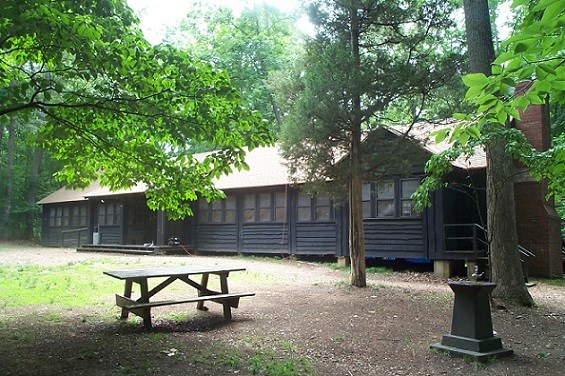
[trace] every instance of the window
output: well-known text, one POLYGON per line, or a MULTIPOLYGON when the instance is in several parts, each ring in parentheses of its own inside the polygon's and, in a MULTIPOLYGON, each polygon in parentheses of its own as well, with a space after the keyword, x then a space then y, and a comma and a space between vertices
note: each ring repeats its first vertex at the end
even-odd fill
POLYGON ((98 221, 98 226, 115 226, 119 224, 120 207, 118 203, 112 202, 106 202, 102 201, 99 206, 98 221))
POLYGON ((75 205, 74 207, 73 205, 72 221, 72 225, 75 226, 86 226, 87 222, 87 209, 86 205, 75 205))
POLYGON ((200 199, 198 203, 198 219, 200 223, 206 223, 210 221, 209 216, 209 203, 204 199, 200 199))
POLYGON ((415 191, 419 184, 419 179, 401 179, 396 181, 391 180, 375 183, 367 183, 363 184, 362 193, 363 218, 378 218, 415 216, 418 215, 414 210, 413 202, 410 197, 415 191))
POLYGON ((248 194, 244 196, 244 222, 255 222, 255 195, 253 194, 248 194))
POLYGON ((321 197, 316 197, 315 214, 316 212, 316 221, 329 221, 331 218, 331 203, 329 198, 321 197))
POLYGON ((286 196, 285 192, 271 192, 267 193, 248 194, 244 196, 244 222, 282 222, 286 221, 286 196))
POLYGON ((198 203, 198 223, 235 223, 236 217, 236 200, 235 196, 227 196, 227 198, 217 202, 209 203, 204 199, 200 199, 198 203))
POLYGON ((262 193, 258 195, 259 220, 261 222, 267 222, 271 221, 272 206, 271 199, 271 194, 269 193, 262 193))
POLYGON ((333 220, 333 209, 331 200, 326 197, 311 197, 305 193, 299 192, 297 208, 298 210, 298 221, 328 221, 333 220))
POLYGON ((48 220, 48 225, 51 227, 55 227, 86 226, 87 222, 87 205, 73 205, 71 206, 52 207, 49 209, 48 220))
POLYGON ((304 193, 300 192, 298 196, 298 220, 301 221, 310 221, 311 219, 311 210, 312 198, 304 193))
POLYGON ((386 217, 395 216, 395 185, 394 181, 385 181, 376 185, 376 192, 375 196, 376 200, 376 211, 377 217, 386 217))
POLYGON ((275 193, 275 216, 274 220, 277 222, 286 222, 287 218, 287 213, 286 196, 285 192, 279 192, 275 193))
POLYGON ((225 206, 224 211, 225 215, 224 220, 225 223, 235 223, 236 221, 236 197, 234 196, 228 196, 224 202, 225 206))
POLYGON ((405 180, 401 180, 401 216, 412 216, 417 215, 414 208, 413 200, 409 197, 415 192, 418 187, 419 183, 419 179, 409 179, 405 180))
POLYGON ((215 202, 211 203, 211 222, 214 223, 221 223, 222 221, 222 201, 217 201, 219 202, 215 202))
POLYGON ((363 218, 370 218, 374 216, 372 212, 372 184, 368 183, 364 183, 362 186, 362 206, 363 218))

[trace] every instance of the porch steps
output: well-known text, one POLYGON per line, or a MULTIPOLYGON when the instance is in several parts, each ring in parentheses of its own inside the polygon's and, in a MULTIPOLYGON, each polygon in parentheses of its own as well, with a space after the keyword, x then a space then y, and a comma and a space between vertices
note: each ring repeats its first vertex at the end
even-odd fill
POLYGON ((114 253, 128 254, 141 255, 155 255, 160 253, 157 247, 153 246, 119 245, 113 244, 101 245, 87 244, 83 244, 77 248, 77 252, 91 252, 114 253))

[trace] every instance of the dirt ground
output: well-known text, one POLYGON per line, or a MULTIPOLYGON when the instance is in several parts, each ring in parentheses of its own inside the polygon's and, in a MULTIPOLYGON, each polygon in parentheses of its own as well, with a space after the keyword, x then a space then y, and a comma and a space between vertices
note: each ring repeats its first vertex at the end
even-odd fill
POLYGON ((446 282, 427 273, 401 272, 368 275, 369 287, 362 289, 348 287, 347 272, 312 262, 289 260, 272 261, 261 258, 184 256, 134 256, 82 253, 66 249, 18 248, 14 251, 1 251, 0 264, 8 265, 27 264, 52 265, 97 258, 112 258, 123 263, 176 263, 241 266, 247 269, 243 276, 230 275, 230 291, 254 291, 256 296, 242 299, 239 308, 233 310, 233 320, 227 323, 222 322, 221 305, 209 305, 209 312, 197 312, 191 304, 153 309, 154 330, 144 331, 140 319, 132 318, 126 324, 118 319, 119 312, 110 295, 101 306, 67 310, 63 320, 47 321, 54 307, 38 306, 25 312, 0 305, 0 348, 8 351, 0 351, 0 375, 290 375, 294 374, 315 375, 546 375, 565 375, 565 288, 539 283, 529 289, 539 306, 532 309, 514 307, 493 311, 493 325, 506 347, 514 351, 515 356, 483 364, 429 350, 430 344, 439 342, 450 329, 453 299, 446 282), (293 367, 279 366, 287 360, 294 361, 297 371, 285 373, 293 367), (31 336, 29 340, 21 341, 23 335, 31 336), (189 315, 178 319, 185 312, 189 315))

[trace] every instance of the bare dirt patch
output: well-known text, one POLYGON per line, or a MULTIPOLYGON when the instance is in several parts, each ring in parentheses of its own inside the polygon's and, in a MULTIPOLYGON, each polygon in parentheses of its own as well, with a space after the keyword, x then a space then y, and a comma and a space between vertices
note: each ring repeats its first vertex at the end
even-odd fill
POLYGON ((65 309, 50 305, 19 308, 0 306, 0 375, 282 375, 302 374, 310 375, 562 375, 565 368, 565 288, 538 283, 530 290, 539 307, 531 309, 515 307, 493 311, 493 324, 505 346, 514 350, 516 356, 483 365, 431 351, 429 345, 440 341, 443 334, 449 331, 453 301, 451 291, 445 282, 429 274, 401 273, 369 275, 369 287, 362 289, 348 287, 346 271, 330 269, 327 265, 289 260, 278 261, 254 258, 183 256, 132 256, 80 253, 70 250, 15 246, 0 251, 0 265, 59 265, 106 257, 130 267, 168 263, 214 264, 246 267, 247 273, 230 275, 230 290, 235 291, 255 291, 256 297, 242 299, 239 308, 234 310, 232 322, 222 322, 221 306, 209 305, 209 312, 197 312, 191 304, 153 309, 154 330, 144 331, 140 319, 133 318, 124 323, 118 319, 119 312, 110 294, 100 305, 87 308, 65 309))

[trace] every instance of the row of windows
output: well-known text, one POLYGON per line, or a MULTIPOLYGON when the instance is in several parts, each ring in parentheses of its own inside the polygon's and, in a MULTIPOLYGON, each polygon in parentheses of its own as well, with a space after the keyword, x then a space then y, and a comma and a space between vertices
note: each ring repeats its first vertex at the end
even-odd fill
MULTIPOLYGON (((399 217, 417 216, 410 196, 417 190, 419 179, 403 179, 395 181, 393 180, 376 183, 364 183, 362 190, 362 205, 364 218, 399 217)), ((287 205, 285 192, 275 192, 273 193, 263 193, 247 194, 243 196, 243 219, 245 223, 262 222, 287 222, 287 205)), ((332 221, 335 217, 333 202, 329 198, 321 197, 311 197, 301 191, 298 196, 297 209, 298 221, 332 221)), ((236 197, 232 195, 221 201, 212 203, 200 199, 198 217, 199 223, 236 223, 236 197)), ((74 205, 62 207, 54 207, 49 210, 49 225, 53 227, 86 226, 87 222, 87 205, 74 205)), ((98 226, 109 226, 118 225, 120 220, 120 204, 115 202, 101 202, 98 209, 98 226)), ((137 223, 144 214, 132 211, 127 217, 128 224, 137 223)))
POLYGON ((48 223, 50 227, 68 227, 72 226, 76 227, 81 226, 87 226, 87 205, 72 205, 70 206, 58 207, 54 207, 50 208, 49 212, 48 223))
MULTIPOLYGON (((49 209, 48 223, 50 227, 78 227, 87 225, 87 204, 78 204, 61 207, 53 207, 49 209)), ((119 225, 120 217, 120 204, 116 202, 100 202, 98 209, 98 225, 103 226, 114 226, 119 225)), ((147 215, 148 209, 140 207, 132 207, 131 212, 127 219, 127 224, 135 224, 142 223, 143 218, 147 215)))
MULTIPOLYGON (((263 222, 287 222, 287 205, 285 192, 275 192, 273 193, 265 193, 247 194, 242 196, 243 202, 243 221, 246 223, 263 222)), ((236 200, 235 196, 227 196, 227 198, 219 202, 209 203, 203 200, 199 200, 199 208, 198 219, 200 223, 236 223, 236 200)), ((334 212, 331 200, 327 198, 313 198, 301 192, 298 197, 298 221, 328 221, 334 219, 334 212)))
MULTIPOLYGON (((284 192, 276 192, 274 193, 269 193, 247 194, 243 196, 243 212, 244 222, 286 222, 286 196, 284 192)), ((236 223, 236 200, 235 196, 227 196, 226 199, 218 202, 208 203, 203 200, 199 200, 199 211, 198 218, 200 223, 236 223)))

